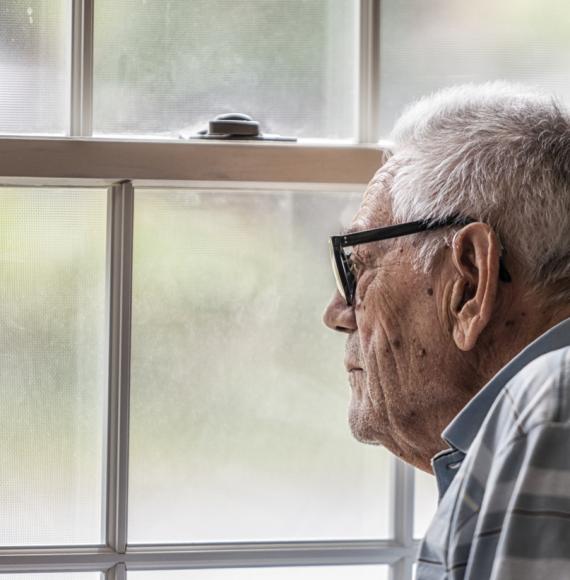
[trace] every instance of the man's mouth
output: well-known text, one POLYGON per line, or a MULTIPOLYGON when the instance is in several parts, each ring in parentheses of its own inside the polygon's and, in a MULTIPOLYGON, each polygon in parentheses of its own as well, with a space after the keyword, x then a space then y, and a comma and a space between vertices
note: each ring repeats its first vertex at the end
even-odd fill
POLYGON ((345 350, 344 363, 347 373, 350 373, 358 371, 363 371, 363 368, 360 363, 361 355, 358 339, 354 334, 348 337, 345 350))
POLYGON ((345 366, 346 370, 348 373, 356 371, 361 371, 363 370, 361 366, 359 366, 356 362, 350 361, 345 361, 345 366))

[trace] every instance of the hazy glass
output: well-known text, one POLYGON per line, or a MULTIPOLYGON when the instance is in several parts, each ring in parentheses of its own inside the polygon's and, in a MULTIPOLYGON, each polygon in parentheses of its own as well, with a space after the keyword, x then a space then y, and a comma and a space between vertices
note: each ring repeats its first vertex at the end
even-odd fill
POLYGON ((319 318, 334 288, 326 237, 341 228, 340 217, 348 221, 361 195, 334 193, 159 191, 136 191, 135 232, 131 446, 129 513, 130 543, 282 539, 383 537, 387 535, 389 460, 385 450, 355 442, 348 431, 346 414, 349 387, 342 364, 345 338, 326 329, 319 318))
POLYGON ((261 123, 264 132, 304 137, 353 138, 356 62, 355 16, 357 3, 352 0, 149 0, 97 0, 95 7, 95 63, 94 130, 97 134, 161 135, 177 137, 183 128, 189 133, 206 127, 208 120, 221 113, 236 112, 248 113, 261 123))
POLYGON ((70 0, 1 0, 0 5, 0 133, 64 134, 67 130, 69 111, 70 27, 70 0))
POLYGON ((377 565, 364 565, 360 566, 327 566, 293 567, 251 568, 231 569, 205 570, 129 572, 127 576, 129 580, 388 580, 388 567, 377 565))
POLYGON ((415 99, 442 87, 469 82, 481 82, 504 79, 540 87, 568 102, 570 98, 570 2, 566 0, 480 0, 476 2, 470 0, 383 0, 381 4, 381 131, 386 134, 405 105, 415 99))
POLYGON ((101 541, 103 414, 106 383, 105 348, 105 270, 106 192, 102 190, 74 189, 0 188, 0 474, 0 545, 94 544, 101 541))
POLYGON ((414 526, 414 537, 419 538, 423 538, 434 515, 437 507, 438 497, 437 486, 435 477, 423 471, 415 469, 415 503, 414 526))

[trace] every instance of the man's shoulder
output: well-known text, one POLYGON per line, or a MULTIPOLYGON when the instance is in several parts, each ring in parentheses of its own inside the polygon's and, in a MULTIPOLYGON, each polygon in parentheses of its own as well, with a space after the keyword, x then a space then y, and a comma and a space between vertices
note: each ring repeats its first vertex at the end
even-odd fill
POLYGON ((496 450, 509 444, 513 439, 522 438, 538 426, 544 425, 570 422, 570 346, 551 351, 536 358, 520 370, 505 386, 497 399, 486 420, 487 442, 490 443, 489 434, 493 440, 492 447, 496 450))
POLYGON ((537 422, 565 422, 570 420, 570 411, 568 395, 570 388, 570 345, 541 355, 520 370, 505 386, 505 396, 509 398, 518 412, 524 415, 523 427, 530 428, 537 422))
POLYGON ((517 378, 523 378, 528 377, 535 381, 546 380, 568 380, 570 377, 567 376, 568 366, 570 359, 570 345, 558 349, 552 350, 537 357, 521 369, 513 378, 510 382, 517 380, 517 378))

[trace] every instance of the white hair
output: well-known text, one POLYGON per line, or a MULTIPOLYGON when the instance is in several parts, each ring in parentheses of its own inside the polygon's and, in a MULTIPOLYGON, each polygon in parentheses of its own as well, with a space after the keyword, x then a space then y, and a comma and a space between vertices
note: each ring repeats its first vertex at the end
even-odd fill
MULTIPOLYGON (((480 85, 466 85, 443 90, 421 100, 409 108, 397 122, 391 136, 393 154, 402 161, 393 179, 392 198, 394 216, 398 222, 426 219, 439 219, 454 215, 473 218, 492 225, 508 254, 516 258, 526 281, 531 288, 546 290, 556 287, 560 298, 560 285, 566 300, 570 297, 570 115, 552 98, 520 86, 501 82, 480 85)), ((418 253, 419 264, 424 270, 430 267, 434 258, 457 230, 444 233, 439 231, 426 235, 418 253)))

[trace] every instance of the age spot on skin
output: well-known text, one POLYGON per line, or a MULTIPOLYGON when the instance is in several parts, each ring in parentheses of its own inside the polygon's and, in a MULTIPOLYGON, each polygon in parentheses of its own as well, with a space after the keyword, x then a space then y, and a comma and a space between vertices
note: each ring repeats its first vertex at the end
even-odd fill
POLYGON ((512 327, 514 325, 514 321, 512 320, 508 320, 505 322, 505 326, 508 327, 512 327))
POLYGON ((433 294, 433 290, 432 288, 428 288, 427 290, 427 294, 430 296, 434 295, 433 294))
POLYGON ((399 339, 395 339, 393 342, 393 344, 394 348, 399 349, 401 346, 401 341, 399 339))

